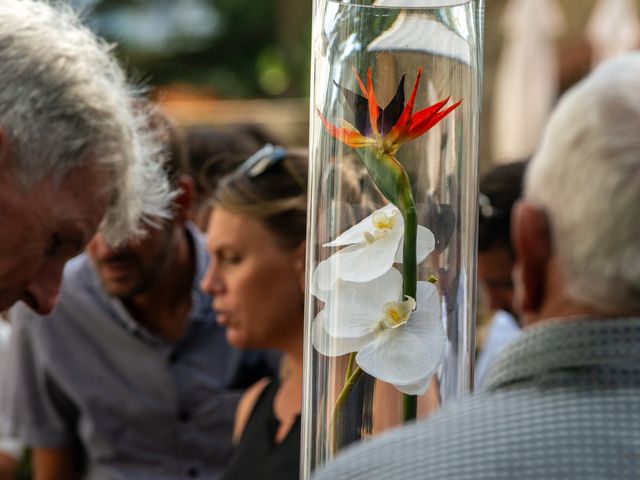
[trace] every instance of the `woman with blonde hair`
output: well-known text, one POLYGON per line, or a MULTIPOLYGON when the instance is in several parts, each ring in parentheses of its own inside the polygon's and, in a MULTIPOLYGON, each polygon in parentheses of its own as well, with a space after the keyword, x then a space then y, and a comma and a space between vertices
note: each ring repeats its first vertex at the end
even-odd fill
POLYGON ((262 479, 297 479, 299 474, 300 421, 302 377, 306 215, 307 155, 287 151, 280 147, 268 145, 257 152, 221 181, 214 196, 208 231, 208 248, 212 260, 200 287, 214 296, 213 305, 219 323, 226 328, 226 338, 231 345, 245 349, 271 349, 283 352, 282 368, 279 378, 266 378, 258 382, 243 395, 236 412, 234 440, 238 448, 223 476, 223 480, 262 479))

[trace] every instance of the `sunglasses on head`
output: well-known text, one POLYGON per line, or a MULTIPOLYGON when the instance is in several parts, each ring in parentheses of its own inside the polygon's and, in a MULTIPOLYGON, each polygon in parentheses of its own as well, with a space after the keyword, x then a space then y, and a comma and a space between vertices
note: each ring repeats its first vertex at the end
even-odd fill
POLYGON ((267 144, 251 156, 240 165, 237 170, 239 172, 247 175, 252 178, 254 178, 262 174, 274 165, 282 161, 286 156, 286 151, 283 147, 267 144))

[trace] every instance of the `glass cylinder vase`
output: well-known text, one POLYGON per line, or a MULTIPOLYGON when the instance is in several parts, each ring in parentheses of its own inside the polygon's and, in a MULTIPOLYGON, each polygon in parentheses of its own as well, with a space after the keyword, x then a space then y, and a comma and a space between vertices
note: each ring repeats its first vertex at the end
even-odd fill
POLYGON ((309 222, 307 249, 307 280, 301 476, 304 480, 348 445, 366 440, 408 421, 428 416, 446 402, 469 390, 472 376, 474 330, 478 147, 482 62, 482 0, 314 0, 313 17, 310 143, 309 222))

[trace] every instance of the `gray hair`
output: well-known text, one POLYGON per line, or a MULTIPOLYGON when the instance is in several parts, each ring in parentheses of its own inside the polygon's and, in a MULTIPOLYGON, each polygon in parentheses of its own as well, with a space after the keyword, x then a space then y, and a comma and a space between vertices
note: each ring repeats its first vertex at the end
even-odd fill
POLYGON ((112 182, 105 187, 111 195, 112 201, 101 226, 102 232, 110 243, 117 243, 129 236, 141 233, 142 222, 167 217, 172 194, 157 156, 161 151, 148 126, 148 114, 136 98, 140 94, 128 86, 123 72, 111 52, 111 46, 100 40, 83 25, 70 7, 57 3, 32 0, 0 0, 0 129, 8 139, 11 150, 11 171, 19 185, 27 189, 46 177, 59 179, 79 168, 97 165, 107 168, 112 175, 112 182))
POLYGON ((612 309, 627 310, 640 308, 640 53, 632 53, 608 61, 565 95, 552 115, 539 150, 530 165, 526 178, 525 197, 545 210, 551 223, 553 245, 570 295, 575 301, 607 311, 612 309))

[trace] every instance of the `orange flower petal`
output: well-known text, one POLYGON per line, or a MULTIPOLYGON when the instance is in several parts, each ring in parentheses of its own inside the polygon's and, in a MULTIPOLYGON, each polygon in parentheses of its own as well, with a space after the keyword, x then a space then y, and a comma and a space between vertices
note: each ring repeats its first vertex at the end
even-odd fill
POLYGON ((364 97, 366 98, 368 97, 368 93, 366 88, 354 67, 352 67, 353 74, 355 75, 356 79, 364 97))
POLYGON ((374 144, 376 143, 374 139, 369 138, 362 135, 352 126, 345 122, 348 127, 346 128, 340 128, 330 123, 321 113, 317 107, 316 110, 325 128, 330 135, 339 141, 353 148, 358 148, 374 144))
POLYGON ((368 105, 371 127, 373 134, 376 139, 380 139, 380 136, 377 125, 379 116, 378 107, 373 88, 371 71, 370 67, 367 72, 368 88, 368 105))
POLYGON ((402 113, 395 125, 391 129, 387 135, 385 140, 390 144, 395 144, 400 141, 406 134, 410 127, 413 109, 421 74, 421 68, 418 68, 415 82, 409 99, 406 104, 402 113))

